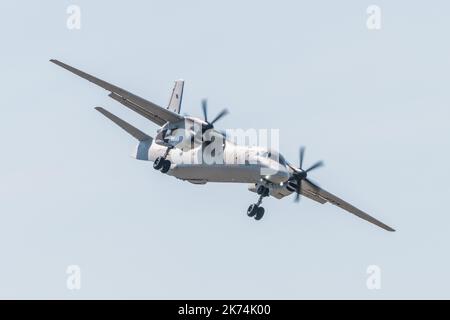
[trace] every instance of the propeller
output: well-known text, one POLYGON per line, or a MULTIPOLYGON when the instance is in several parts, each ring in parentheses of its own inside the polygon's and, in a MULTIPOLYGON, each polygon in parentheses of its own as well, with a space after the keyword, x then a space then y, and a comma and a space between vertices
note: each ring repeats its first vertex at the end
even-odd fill
POLYGON ((308 175, 309 172, 316 169, 321 167, 324 165, 323 161, 319 161, 315 163, 307 169, 303 169, 303 163, 305 151, 305 147, 301 147, 299 153, 299 169, 295 168, 294 169, 294 174, 293 172, 292 180, 296 181, 297 187, 296 193, 295 202, 298 202, 300 199, 302 180, 304 180, 314 185, 311 181, 307 179, 308 175))
POLYGON ((208 116, 207 118, 208 110, 207 100, 203 98, 202 102, 202 108, 204 120, 207 124, 204 129, 206 132, 206 130, 214 128, 214 123, 216 122, 229 113, 227 109, 223 109, 212 121, 208 121, 208 116))

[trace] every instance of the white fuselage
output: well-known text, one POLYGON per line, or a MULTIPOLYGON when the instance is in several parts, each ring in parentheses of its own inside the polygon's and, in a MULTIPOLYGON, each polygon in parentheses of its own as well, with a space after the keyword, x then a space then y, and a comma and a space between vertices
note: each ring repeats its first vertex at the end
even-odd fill
MULTIPOLYGON (((282 163, 277 157, 271 157, 267 156, 269 151, 263 148, 242 146, 236 145, 231 142, 227 141, 222 152, 221 161, 217 161, 209 162, 204 156, 204 150, 201 146, 183 151, 179 149, 173 149, 167 154, 167 159, 171 161, 171 168, 168 174, 183 180, 187 180, 194 183, 219 182, 258 183, 263 180, 273 184, 283 185, 289 178, 289 169, 286 163, 282 163)), ((153 161, 158 157, 165 154, 167 147, 153 142, 148 150, 148 160, 153 161)))

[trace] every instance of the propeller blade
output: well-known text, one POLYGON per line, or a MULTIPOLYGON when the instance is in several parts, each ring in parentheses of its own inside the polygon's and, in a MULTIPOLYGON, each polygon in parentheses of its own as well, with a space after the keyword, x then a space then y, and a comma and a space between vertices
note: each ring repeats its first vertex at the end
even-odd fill
POLYGON ((214 124, 216 122, 224 116, 228 114, 228 110, 227 109, 223 109, 210 123, 210 124, 214 124))
POLYGON ((316 163, 306 170, 304 171, 308 172, 312 170, 316 169, 323 166, 325 164, 321 161, 320 161, 316 163))
POLYGON ((300 201, 301 187, 301 180, 298 180, 297 183, 297 187, 295 200, 293 201, 298 202, 300 201))
POLYGON ((300 149, 299 158, 299 168, 302 169, 303 162, 305 150, 305 147, 301 147, 300 149))
POLYGON ((202 106, 204 121, 207 122, 208 122, 207 119, 207 99, 203 99, 202 102, 202 106))
POLYGON ((299 202, 301 193, 302 185, 302 181, 304 180, 310 184, 315 188, 319 187, 314 183, 307 179, 307 174, 308 172, 320 167, 324 165, 323 161, 319 161, 312 165, 312 166, 305 170, 301 167, 303 167, 303 163, 305 152, 305 147, 300 147, 299 152, 299 168, 292 168, 294 169, 293 178, 295 178, 297 183, 295 202, 299 202))

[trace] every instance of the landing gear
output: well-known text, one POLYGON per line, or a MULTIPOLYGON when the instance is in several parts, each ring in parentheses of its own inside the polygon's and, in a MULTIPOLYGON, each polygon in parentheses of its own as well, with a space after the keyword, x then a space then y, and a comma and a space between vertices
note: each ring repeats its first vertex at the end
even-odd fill
POLYGON ((248 209, 247 211, 247 215, 250 217, 254 217, 256 215, 259 208, 256 204, 251 204, 248 209))
POLYGON ((171 161, 167 160, 160 156, 156 158, 153 164, 153 168, 157 170, 159 170, 163 173, 167 173, 170 169, 171 165, 171 161))
POLYGON ((156 158, 153 164, 153 168, 157 170, 160 170, 162 168, 164 161, 167 161, 162 157, 160 156, 156 158))
POLYGON ((270 191, 268 187, 263 186, 259 186, 257 190, 257 193, 259 196, 257 203, 253 204, 250 205, 247 211, 247 215, 250 217, 254 217, 255 220, 261 220, 264 215, 265 211, 265 209, 261 206, 263 198, 269 196, 270 191))
POLYGON ((261 220, 264 215, 265 211, 266 210, 262 207, 258 207, 258 209, 254 218, 256 219, 254 220, 261 220))
POLYGON ((268 196, 270 191, 269 188, 266 187, 262 185, 260 185, 257 189, 257 194, 259 195, 268 196))
POLYGON ((153 164, 153 168, 157 170, 159 170, 163 173, 167 173, 170 169, 171 165, 171 162, 168 160, 166 158, 172 147, 168 147, 164 155, 156 158, 153 164))
POLYGON ((170 170, 171 164, 172 163, 168 160, 164 160, 163 164, 162 165, 161 171, 162 173, 166 173, 170 170))

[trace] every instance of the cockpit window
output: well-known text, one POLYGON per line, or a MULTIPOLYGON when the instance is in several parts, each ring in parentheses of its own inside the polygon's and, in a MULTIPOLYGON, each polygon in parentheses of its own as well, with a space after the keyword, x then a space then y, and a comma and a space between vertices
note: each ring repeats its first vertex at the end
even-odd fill
POLYGON ((280 164, 285 165, 286 165, 286 162, 284 158, 281 154, 280 154, 276 152, 266 151, 260 154, 260 156, 264 158, 270 158, 274 160, 279 162, 280 164))

